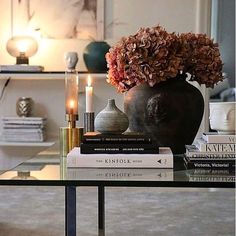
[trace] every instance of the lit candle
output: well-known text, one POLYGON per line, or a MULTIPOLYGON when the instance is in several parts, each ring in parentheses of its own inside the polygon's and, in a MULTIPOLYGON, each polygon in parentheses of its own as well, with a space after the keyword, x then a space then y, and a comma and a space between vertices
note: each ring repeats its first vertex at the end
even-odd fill
POLYGON ((70 115, 78 115, 78 76, 76 73, 72 72, 66 72, 65 89, 65 98, 66 110, 66 114, 70 115))
POLYGON ((91 77, 89 74, 87 79, 86 94, 86 112, 93 112, 93 87, 91 85, 92 79, 91 81, 91 77))

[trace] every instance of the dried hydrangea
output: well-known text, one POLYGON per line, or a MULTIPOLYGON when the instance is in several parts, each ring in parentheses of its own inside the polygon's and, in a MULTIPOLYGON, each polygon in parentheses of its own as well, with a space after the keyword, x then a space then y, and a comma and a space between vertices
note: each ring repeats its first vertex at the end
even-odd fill
POLYGON ((218 46, 204 35, 186 34, 177 35, 174 33, 169 33, 159 25, 152 28, 142 28, 134 35, 122 38, 116 45, 112 47, 106 55, 106 58, 109 68, 107 81, 116 87, 119 92, 124 92, 137 85, 144 83, 148 83, 151 87, 162 81, 177 77, 178 74, 188 72, 192 75, 192 79, 197 81, 201 84, 204 83, 209 87, 222 79, 222 63, 220 59, 218 46))

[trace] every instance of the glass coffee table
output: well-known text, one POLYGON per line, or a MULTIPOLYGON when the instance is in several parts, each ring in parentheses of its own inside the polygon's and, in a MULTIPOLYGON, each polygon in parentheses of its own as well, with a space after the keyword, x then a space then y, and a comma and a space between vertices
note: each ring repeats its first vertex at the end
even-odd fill
POLYGON ((106 187, 164 187, 187 188, 235 188, 235 173, 227 170, 186 170, 183 161, 183 156, 179 155, 174 156, 174 169, 120 169, 116 168, 112 169, 92 168, 67 168, 66 163, 66 158, 59 157, 59 154, 50 154, 42 153, 11 170, 0 170, 0 185, 17 186, 65 186, 65 236, 76 236, 76 187, 85 186, 93 186, 98 188, 98 236, 105 236, 105 193, 106 187))

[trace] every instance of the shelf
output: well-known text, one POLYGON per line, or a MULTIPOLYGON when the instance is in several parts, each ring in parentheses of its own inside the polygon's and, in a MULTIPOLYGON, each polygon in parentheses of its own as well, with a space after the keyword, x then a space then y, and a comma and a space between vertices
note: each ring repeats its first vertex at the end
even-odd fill
MULTIPOLYGON (((12 78, 10 79, 29 80, 33 79, 44 80, 60 80, 65 78, 65 72, 63 71, 47 71, 43 72, 0 72, 0 81, 1 79, 5 79, 12 78)), ((107 74, 105 73, 91 73, 91 75, 93 78, 102 79, 106 79, 107 74)), ((79 77, 83 79, 87 78, 88 72, 79 72, 79 77)))

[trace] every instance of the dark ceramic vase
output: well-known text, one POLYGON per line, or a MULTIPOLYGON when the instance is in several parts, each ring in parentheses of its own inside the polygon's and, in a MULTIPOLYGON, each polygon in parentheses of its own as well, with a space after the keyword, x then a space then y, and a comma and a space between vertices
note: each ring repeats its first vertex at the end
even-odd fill
POLYGON ((179 75, 179 78, 172 79, 160 83, 154 87, 150 87, 146 84, 134 87, 127 92, 125 96, 125 111, 129 119, 129 130, 136 132, 142 132, 148 134, 150 134, 159 146, 171 147, 174 154, 185 153, 185 144, 192 144, 200 125, 204 110, 204 101, 200 91, 185 80, 185 75, 182 79, 179 75))
POLYGON ((93 73, 102 73, 107 72, 107 63, 105 57, 106 53, 108 52, 110 47, 106 42, 102 41, 94 41, 90 43, 86 46, 86 47, 83 54, 83 58, 86 66, 88 70, 88 72, 93 73))

